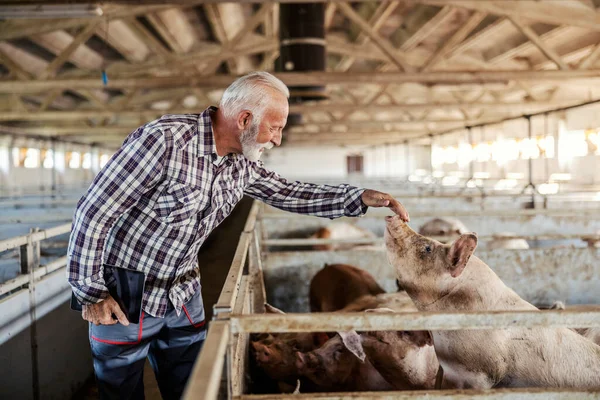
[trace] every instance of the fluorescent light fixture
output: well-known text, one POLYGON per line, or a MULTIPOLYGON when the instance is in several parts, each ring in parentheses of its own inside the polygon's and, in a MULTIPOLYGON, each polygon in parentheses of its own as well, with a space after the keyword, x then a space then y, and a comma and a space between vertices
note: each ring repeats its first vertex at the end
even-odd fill
POLYGON ((434 171, 433 174, 432 174, 434 178, 441 178, 445 176, 445 172, 443 171, 434 171))
POLYGON ((90 17, 96 17, 104 15, 101 7, 93 4, 66 4, 64 5, 26 5, 4 6, 0 6, 0 19, 18 18, 33 19, 40 18, 40 19, 63 18, 90 17))
POLYGON ((488 172, 475 172, 473 175, 474 178, 479 179, 489 179, 490 177, 490 173, 488 172))

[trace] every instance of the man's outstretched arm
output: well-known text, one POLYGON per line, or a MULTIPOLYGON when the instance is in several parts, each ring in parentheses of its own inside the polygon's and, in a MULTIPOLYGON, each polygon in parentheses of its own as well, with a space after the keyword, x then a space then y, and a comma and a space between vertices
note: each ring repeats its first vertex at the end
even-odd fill
POLYGON ((251 197, 261 200, 270 205, 283 210, 298 213, 330 218, 336 218, 344 216, 355 217, 365 214, 369 207, 388 207, 406 221, 410 220, 408 214, 402 205, 389 194, 367 189, 363 189, 344 184, 338 185, 318 185, 309 183, 293 182, 288 181, 272 171, 265 169, 261 162, 251 164, 251 172, 252 178, 251 185, 247 187, 245 193, 251 197))

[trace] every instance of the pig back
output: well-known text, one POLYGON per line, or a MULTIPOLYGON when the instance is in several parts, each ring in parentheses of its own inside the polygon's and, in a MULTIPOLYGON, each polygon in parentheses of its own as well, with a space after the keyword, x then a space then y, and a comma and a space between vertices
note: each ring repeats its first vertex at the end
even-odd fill
POLYGON ((315 275, 311 281, 309 293, 310 299, 310 307, 312 312, 329 312, 341 310, 349 304, 361 297, 367 295, 377 295, 385 292, 375 280, 373 276, 367 272, 351 265, 341 264, 327 265, 315 275))
POLYGON ((394 293, 384 293, 373 296, 374 295, 366 295, 359 298, 349 304, 340 311, 345 312, 356 312, 379 308, 388 308, 396 312, 416 312, 417 308, 406 292, 398 292, 394 293))

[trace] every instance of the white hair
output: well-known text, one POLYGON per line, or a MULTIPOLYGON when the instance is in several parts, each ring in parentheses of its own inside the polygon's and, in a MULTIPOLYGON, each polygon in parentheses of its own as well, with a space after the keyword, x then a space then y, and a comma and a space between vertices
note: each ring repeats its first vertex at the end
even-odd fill
POLYGON ((260 120, 271 97, 269 91, 263 89, 268 88, 277 91, 289 98, 290 95, 289 90, 283 82, 268 72, 252 72, 235 80, 225 91, 220 101, 219 107, 227 118, 231 118, 235 117, 244 110, 249 110, 255 115, 255 121, 260 120))

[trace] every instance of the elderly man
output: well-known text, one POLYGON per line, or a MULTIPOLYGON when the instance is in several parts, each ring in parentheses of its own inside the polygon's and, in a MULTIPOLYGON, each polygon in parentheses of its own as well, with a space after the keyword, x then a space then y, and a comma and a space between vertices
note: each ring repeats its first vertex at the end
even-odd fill
POLYGON ((408 214, 402 205, 388 194, 344 185, 334 186, 289 182, 265 168, 259 159, 264 150, 280 145, 288 114, 289 89, 279 80, 266 72, 258 72, 241 77, 225 90, 218 109, 212 106, 200 114, 166 115, 135 130, 100 172, 77 205, 68 253, 68 280, 76 297, 83 306, 82 318, 90 322, 90 342, 101 398, 143 398, 143 365, 148 355, 164 399, 179 398, 205 337, 205 324, 196 254, 210 232, 226 218, 244 194, 288 211, 331 218, 363 215, 369 206, 390 208, 403 219, 408 220, 408 214), (139 324, 130 323, 107 289, 111 281, 110 273, 104 270, 104 263, 145 273, 145 287, 139 324))

